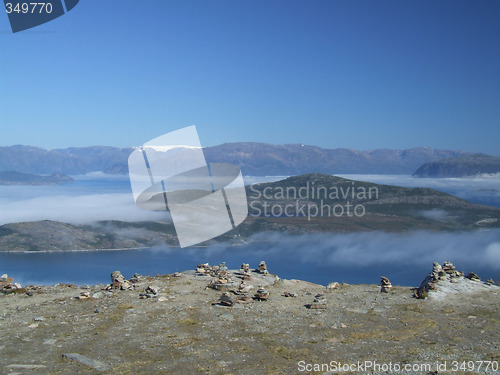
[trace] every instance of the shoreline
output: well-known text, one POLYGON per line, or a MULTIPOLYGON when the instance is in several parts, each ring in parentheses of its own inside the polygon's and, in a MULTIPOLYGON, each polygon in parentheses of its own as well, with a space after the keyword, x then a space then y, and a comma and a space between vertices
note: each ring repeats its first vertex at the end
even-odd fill
POLYGON ((142 250, 155 248, 153 247, 139 247, 135 248, 129 248, 107 249, 84 249, 80 250, 76 249, 66 250, 0 250, 0 254, 8 254, 12 253, 19 254, 30 254, 53 253, 70 253, 91 252, 95 252, 118 251, 141 250, 142 250))

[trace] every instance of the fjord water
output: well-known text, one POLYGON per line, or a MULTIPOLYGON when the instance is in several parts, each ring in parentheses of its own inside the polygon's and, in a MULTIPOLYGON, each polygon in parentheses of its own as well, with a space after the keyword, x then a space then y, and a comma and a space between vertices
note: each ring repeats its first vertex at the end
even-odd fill
MULTIPOLYGON (((362 283, 375 284, 379 282, 381 276, 388 276, 394 285, 417 286, 432 268, 431 258, 428 262, 413 263, 404 261, 375 264, 346 264, 342 262, 320 261, 309 262, 297 257, 291 257, 289 252, 271 251, 267 253, 266 244, 252 244, 242 247, 230 247, 198 248, 189 250, 160 248, 136 250, 70 252, 38 253, 0 253, 0 273, 7 273, 23 285, 33 284, 48 285, 58 283, 89 284, 108 284, 111 271, 120 270, 127 279, 135 273, 153 276, 193 269, 199 263, 221 264, 224 260, 229 268, 238 269, 242 262, 248 263, 256 268, 260 260, 265 260, 271 273, 276 274, 281 278, 290 279, 299 279, 324 285, 334 281, 356 284, 362 283)), ((500 273, 499 268, 486 264, 480 264, 463 259, 457 261, 449 256, 459 270, 473 271, 481 276, 483 280, 490 278, 497 280, 500 273)))
MULTIPOLYGON (((119 251, 100 251, 37 253, 16 253, 0 252, 0 274, 7 273, 23 284, 45 284, 64 283, 87 284, 108 283, 111 271, 120 270, 127 278, 136 272, 148 276, 192 269, 199 263, 218 264, 224 260, 230 268, 238 268, 243 261, 255 268, 260 260, 266 260, 270 271, 283 278, 293 278, 323 284, 333 281, 352 283, 377 283, 381 275, 388 276, 395 285, 417 286, 430 270, 433 261, 451 260, 460 270, 477 272, 483 279, 490 278, 498 279, 500 275, 500 230, 460 234, 438 233, 385 234, 381 233, 308 235, 296 237, 274 234, 258 237, 257 241, 241 246, 216 245, 209 248, 161 248, 119 251)), ((150 213, 137 210, 133 202, 127 177, 95 174, 88 176, 77 176, 74 184, 51 186, 0 187, 0 203, 4 209, 0 214, 1 225, 9 222, 47 219, 74 222, 105 219, 129 220, 150 213), (102 206, 101 210, 94 208, 82 214, 84 204, 96 201, 95 207, 102 206)), ((354 179, 405 186, 428 186, 463 197, 473 202, 500 206, 500 179, 473 180, 461 179, 417 179, 407 176, 344 176, 354 179)), ((278 180, 278 177, 257 178, 245 177, 246 183, 278 180)))

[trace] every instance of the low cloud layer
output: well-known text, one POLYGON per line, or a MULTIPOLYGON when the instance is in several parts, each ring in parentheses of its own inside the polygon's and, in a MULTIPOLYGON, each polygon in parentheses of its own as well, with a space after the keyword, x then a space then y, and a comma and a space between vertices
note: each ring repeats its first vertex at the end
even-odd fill
MULTIPOLYGON (((491 268, 500 271, 500 230, 494 230, 454 233, 421 231, 400 233, 372 232, 341 234, 321 234, 293 235, 274 233, 264 233, 255 235, 252 240, 255 244, 249 246, 252 253, 265 257, 276 257, 284 259, 296 260, 303 264, 364 267, 392 264, 403 266, 430 266, 434 261, 443 262, 449 260, 459 263, 491 268)), ((215 246, 206 250, 218 254, 228 251, 235 252, 235 248, 226 249, 219 246, 215 246)))
POLYGON ((408 187, 423 187, 432 188, 470 201, 474 203, 480 203, 500 207, 500 178, 419 178, 402 175, 338 175, 349 179, 372 182, 379 184, 384 184, 408 187))
POLYGON ((373 232, 345 234, 312 234, 296 236, 274 233, 262 233, 253 237, 249 244, 242 246, 213 245, 207 248, 170 248, 165 245, 148 250, 23 254, 0 253, 0 259, 4 272, 11 274, 22 283, 37 283, 52 284, 58 282, 71 282, 84 284, 109 283, 109 273, 118 269, 128 278, 136 272, 145 275, 156 275, 192 269, 199 263, 218 264, 224 260, 230 268, 238 268, 243 261, 255 268, 262 259, 266 261, 270 271, 283 278, 300 279, 325 285, 331 281, 378 284, 380 275, 388 276, 395 285, 418 286, 432 268, 432 262, 452 261, 459 270, 478 273, 483 279, 492 278, 497 281, 500 276, 500 230, 485 231, 456 233, 418 232, 395 233, 373 232))
POLYGON ((136 207, 131 194, 90 194, 92 195, 70 196, 49 196, 13 201, 1 202, 0 219, 0 226, 7 223, 46 220, 50 220, 66 222, 76 224, 85 223, 100 220, 114 220, 131 221, 154 220, 164 220, 167 216, 167 212, 158 212, 146 211, 136 207))
POLYGON ((164 220, 168 213, 142 210, 135 205, 129 181, 127 176, 120 176, 106 175, 102 173, 94 173, 82 176, 74 176, 76 181, 70 184, 51 186, 0 186, 0 225, 15 222, 46 220, 53 220, 76 224, 87 223, 100 220, 121 220, 125 221, 164 220))

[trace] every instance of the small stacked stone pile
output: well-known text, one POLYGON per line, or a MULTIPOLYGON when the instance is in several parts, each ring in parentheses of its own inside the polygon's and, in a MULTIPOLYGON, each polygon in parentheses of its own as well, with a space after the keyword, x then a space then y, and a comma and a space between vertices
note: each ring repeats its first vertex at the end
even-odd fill
POLYGON ((9 278, 7 274, 3 274, 0 278, 0 292, 4 292, 7 293, 22 288, 20 284, 12 282, 15 280, 13 278, 9 278))
POLYGON ((240 274, 242 279, 245 280, 251 280, 251 272, 249 264, 243 263, 240 267, 240 274))
POLYGON ((243 263, 240 267, 240 268, 243 273, 250 273, 250 268, 249 264, 245 263, 243 263))
POLYGON ((202 264, 198 264, 198 266, 196 268, 196 273, 200 275, 207 276, 211 274, 213 270, 212 271, 212 267, 208 264, 210 263, 204 263, 202 264))
MULTIPOLYGON (((463 276, 463 273, 456 270, 454 266, 451 262, 444 262, 442 267, 442 271, 443 271, 445 275, 444 274, 445 277, 440 280, 446 280, 446 276, 446 275, 450 275, 451 278, 459 277, 463 276)), ((442 272, 440 276, 443 277, 443 275, 442 272)), ((439 265, 438 263, 434 263, 434 264, 438 264, 439 265)))
POLYGON ((259 288, 255 294, 253 298, 258 301, 267 301, 269 298, 270 293, 265 289, 263 288, 259 288))
POLYGON ((218 301, 220 305, 232 307, 236 303, 249 303, 254 301, 248 294, 254 287, 243 282, 242 280, 237 290, 231 290, 228 292, 223 292, 218 301))
POLYGON ((253 285, 246 284, 242 279, 237 289, 222 293, 219 299, 219 304, 225 306, 234 306, 235 303, 249 303, 254 300, 248 295, 253 288, 253 285))
POLYGON ((219 272, 227 272, 228 270, 228 269, 225 262, 222 262, 219 266, 219 272))
POLYGON ((481 280, 479 276, 473 272, 471 272, 466 276, 465 277, 473 281, 479 281, 481 280))
POLYGON ((232 279, 225 262, 223 262, 218 266, 214 266, 210 268, 209 275, 215 278, 209 282, 208 288, 218 290, 224 290, 228 291, 232 288, 236 288, 237 284, 232 279))
POLYGON ((254 287, 253 285, 247 284, 242 280, 239 285, 238 288, 238 290, 234 293, 239 294, 246 294, 250 292, 254 287))
POLYGON ((327 307, 327 301, 324 295, 322 294, 316 294, 314 299, 312 303, 305 306, 308 308, 311 309, 326 309, 327 307))
POLYGON ((234 306, 235 302, 235 300, 231 295, 230 293, 226 292, 222 293, 222 294, 219 299, 219 304, 223 306, 227 306, 230 307, 234 306))
POLYGON ((158 297, 159 292, 159 288, 155 286, 149 285, 145 290, 145 292, 140 294, 139 297, 141 299, 154 298, 158 297))
POLYGON ((434 291, 438 289, 435 283, 442 282, 447 282, 456 283, 459 278, 463 277, 463 272, 457 271, 452 263, 447 261, 443 263, 443 266, 436 262, 433 263, 433 270, 426 277, 422 282, 420 286, 416 291, 414 295, 417 298, 426 298, 428 291, 434 291))
POLYGON ((253 285, 247 284, 242 280, 239 285, 237 290, 232 290, 233 294, 237 295, 236 296, 236 302, 241 303, 247 303, 252 302, 252 298, 248 295, 254 287, 253 285))
POLYGON ((385 293, 389 293, 389 292, 392 287, 392 285, 390 281, 387 277, 381 276, 381 280, 380 285, 381 287, 380 292, 385 293))
POLYGON ((269 273, 267 269, 267 266, 265 261, 261 261, 259 264, 258 269, 256 271, 259 273, 266 275, 269 273))
POLYGON ((140 281, 144 279, 144 277, 137 273, 135 273, 129 280, 130 283, 135 284, 139 283, 140 281))
POLYGON ((115 271, 111 273, 111 284, 105 289, 108 290, 129 290, 133 288, 133 285, 128 281, 125 278, 121 273, 120 271, 115 271))

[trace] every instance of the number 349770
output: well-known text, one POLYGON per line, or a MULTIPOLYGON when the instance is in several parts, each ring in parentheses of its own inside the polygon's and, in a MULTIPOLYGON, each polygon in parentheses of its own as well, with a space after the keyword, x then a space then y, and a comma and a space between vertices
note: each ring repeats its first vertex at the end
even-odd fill
POLYGON ((45 13, 52 13, 52 3, 39 3, 31 2, 29 3, 15 3, 17 4, 7 3, 5 4, 6 8, 6 11, 8 14, 13 13, 24 13, 22 14, 31 13, 36 13, 40 14, 45 13))

